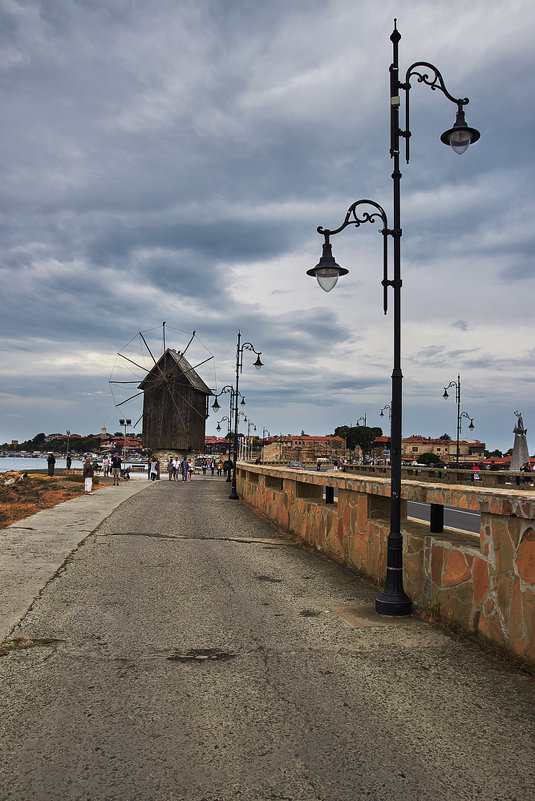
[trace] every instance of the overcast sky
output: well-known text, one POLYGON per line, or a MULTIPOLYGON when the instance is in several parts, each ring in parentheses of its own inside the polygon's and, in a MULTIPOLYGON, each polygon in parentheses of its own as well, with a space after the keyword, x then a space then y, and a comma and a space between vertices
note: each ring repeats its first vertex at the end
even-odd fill
MULTIPOLYGON (((254 354, 245 353, 240 385, 257 432, 325 434, 366 414, 368 425, 385 425, 378 411, 389 402, 392 365, 392 314, 382 314, 382 246, 377 224, 350 228, 333 238, 333 256, 350 271, 328 295, 305 272, 319 260, 322 241, 316 226, 339 227, 351 202, 370 197, 392 214, 392 186, 389 147, 389 72, 393 18, 398 19, 401 76, 417 60, 437 65, 452 96, 470 98, 466 122, 481 131, 481 140, 460 157, 440 142, 440 133, 453 125, 456 107, 440 93, 413 80, 411 92, 411 162, 402 166, 403 434, 456 435, 455 391, 444 401, 443 387, 461 375, 462 409, 475 419, 472 436, 503 450, 513 446, 514 410, 522 411, 532 454, 535 449, 534 226, 533 96, 535 6, 531 0, 451 0, 447 2, 335 0, 1 0, 1 203, 0 442, 51 432, 117 430, 119 417, 137 417, 136 401, 117 408, 108 380, 136 380, 116 354, 134 348, 145 358, 137 332, 160 342, 162 321, 167 321, 167 344, 182 351, 196 329, 190 355, 199 361, 212 357, 198 372, 217 391, 234 380, 237 330, 261 352, 265 368, 253 369, 254 354)), ((207 433, 215 433, 218 416, 207 419, 207 433)))

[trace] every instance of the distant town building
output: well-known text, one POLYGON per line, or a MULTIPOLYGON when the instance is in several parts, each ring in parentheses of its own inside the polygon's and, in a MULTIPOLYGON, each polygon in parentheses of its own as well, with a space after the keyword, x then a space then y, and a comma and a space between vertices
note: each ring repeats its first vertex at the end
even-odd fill
MULTIPOLYGON (((402 439, 402 459, 406 460, 417 461, 418 457, 426 453, 433 453, 445 462, 450 462, 456 459, 457 444, 456 440, 437 439, 428 438, 418 435, 413 435, 402 439)), ((464 439, 459 441, 459 462, 471 463, 484 457, 485 447, 485 443, 474 439, 464 439)))
POLYGON ((280 437, 271 437, 264 441, 263 457, 264 461, 269 462, 275 461, 286 462, 294 461, 311 462, 321 458, 331 459, 336 458, 343 459, 346 455, 346 439, 336 436, 318 436, 302 435, 296 436, 289 435, 280 437))
MULTIPOLYGON (((207 435, 205 438, 205 454, 221 455, 229 452, 229 438, 212 436, 207 435)), ((230 448, 234 447, 232 441, 230 441, 230 448)))

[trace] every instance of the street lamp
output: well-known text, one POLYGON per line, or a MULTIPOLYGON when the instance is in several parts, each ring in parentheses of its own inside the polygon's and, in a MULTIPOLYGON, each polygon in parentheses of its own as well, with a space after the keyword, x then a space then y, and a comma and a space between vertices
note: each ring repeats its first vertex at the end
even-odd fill
POLYGON ((443 398, 448 400, 449 396, 447 390, 452 387, 455 387, 457 410, 456 446, 456 468, 459 469, 460 457, 460 442, 462 419, 465 418, 470 420, 469 429, 473 430, 475 426, 474 425, 473 420, 467 412, 461 412, 460 408, 461 404, 461 388, 460 375, 458 375, 457 382, 451 381, 444 389, 443 398))
POLYGON ((388 409, 389 413, 389 420, 390 422, 392 417, 391 410, 391 405, 387 404, 380 410, 380 416, 383 417, 384 417, 384 411, 388 409))
MULTIPOLYGON (((220 392, 215 395, 214 403, 212 404, 212 408, 216 413, 221 407, 218 402, 217 398, 226 392, 230 393, 230 404, 231 410, 233 407, 233 399, 234 387, 231 385, 226 385, 220 392)), ((242 406, 246 405, 245 397, 241 393, 237 393, 242 399, 240 403, 242 406)))
MULTIPOLYGON (((216 429, 219 433, 221 430, 220 422, 228 421, 228 429, 227 433, 228 447, 228 459, 230 463, 231 449, 231 439, 230 435, 231 431, 231 416, 225 416, 219 420, 216 429)), ((227 482, 231 482, 230 469, 227 472, 227 482)))
POLYGON ((412 603, 403 588, 402 569, 401 502, 402 383, 401 360, 401 241, 400 188, 401 177, 400 164, 400 136, 406 139, 406 161, 409 162, 409 106, 410 78, 415 76, 419 82, 441 91, 449 100, 457 105, 457 116, 453 127, 442 134, 441 141, 451 146, 458 153, 462 153, 469 145, 479 139, 480 133, 466 125, 463 108, 469 102, 468 98, 456 99, 448 92, 441 74, 437 68, 428 62, 415 62, 407 70, 404 83, 399 81, 398 46, 401 37, 394 20, 394 29, 390 37, 393 48, 393 61, 390 67, 390 117, 391 139, 390 155, 393 160, 393 227, 389 228, 386 212, 378 203, 366 199, 358 200, 349 207, 344 221, 337 229, 331 230, 318 227, 318 232, 324 236, 322 255, 318 264, 306 273, 316 278, 324 291, 332 291, 339 277, 349 272, 337 264, 332 254, 331 237, 348 227, 380 221, 382 225, 380 232, 383 237, 383 308, 386 315, 388 287, 392 287, 394 307, 393 320, 393 351, 391 437, 391 526, 388 536, 386 580, 385 589, 376 600, 376 611, 380 614, 399 616, 410 614, 412 603), (405 91, 405 130, 399 129, 400 90, 405 91), (393 278, 388 277, 388 236, 393 239, 393 278))
MULTIPOLYGON (((238 423, 238 458, 241 460, 245 458, 244 454, 246 446, 245 443, 246 438, 244 435, 240 440, 239 431, 239 421, 238 423)), ((238 417, 238 422, 240 417, 242 417, 244 423, 247 423, 248 421, 247 415, 243 412, 239 410, 238 417)))
POLYGON ((256 425, 250 420, 248 420, 247 435, 246 458, 252 459, 252 443, 250 440, 250 435, 251 427, 255 432, 257 429, 256 425), (247 456, 247 451, 249 451, 249 456, 247 456))
POLYGON ((269 430, 264 427, 263 426, 262 433, 262 462, 264 462, 265 442, 266 434, 266 432, 269 438, 271 435, 269 430))
POLYGON ((67 440, 66 455, 66 459, 69 455, 69 448, 71 431, 70 430, 66 430, 67 440))
POLYGON ((237 340, 236 363, 236 374, 234 400, 234 421, 235 419, 234 432, 233 463, 232 474, 232 490, 229 499, 238 499, 236 488, 236 472, 238 445, 238 403, 237 401, 239 393, 239 376, 243 369, 243 354, 245 350, 250 350, 258 356, 253 366, 258 370, 262 368, 263 364, 260 358, 262 352, 258 352, 254 347, 252 343, 248 342, 241 344, 241 332, 238 330, 237 340))
POLYGON ((367 427, 367 417, 365 412, 364 415, 358 418, 355 424, 355 426, 359 426, 360 421, 364 421, 364 427, 367 427))
POLYGON ((124 427, 124 433, 123 456, 123 467, 124 467, 126 460, 126 434, 127 426, 131 426, 131 419, 120 419, 119 424, 124 427))
MULTIPOLYGON (((229 421, 229 428, 228 432, 230 435, 231 429, 231 423, 235 399, 237 402, 238 397, 241 397, 241 401, 239 405, 244 406, 245 404, 245 398, 240 392, 236 393, 234 386, 230 385, 225 385, 219 393, 216 394, 211 408, 216 412, 221 408, 217 398, 228 392, 229 394, 229 417, 224 417, 220 422, 226 419, 229 421)), ((231 463, 231 439, 229 436, 229 448, 228 459, 231 463)), ((231 472, 229 468, 227 472, 227 482, 231 483, 231 472)), ((216 430, 220 430, 219 426, 216 430)))

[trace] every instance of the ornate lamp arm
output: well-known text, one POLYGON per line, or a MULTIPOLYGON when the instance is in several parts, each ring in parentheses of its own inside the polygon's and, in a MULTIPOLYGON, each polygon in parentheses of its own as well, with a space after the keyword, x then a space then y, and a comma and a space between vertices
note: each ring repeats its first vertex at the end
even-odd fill
POLYGON ((253 365, 256 369, 260 369, 263 365, 263 364, 260 358, 262 352, 257 352, 252 343, 248 342, 242 344, 239 350, 239 362, 240 374, 243 369, 243 350, 249 350, 253 352, 257 355, 257 359, 253 365))
POLYGON ((318 233, 322 234, 325 238, 322 258, 316 267, 307 272, 317 277, 317 269, 323 267, 330 261, 337 268, 338 274, 344 274, 348 271, 336 265, 332 256, 330 237, 339 233, 349 226, 359 227, 365 223, 374 223, 380 219, 384 227, 379 231, 383 236, 383 277, 382 284, 384 289, 383 294, 383 308, 385 315, 387 311, 387 287, 396 285, 394 280, 388 279, 388 253, 387 236, 396 234, 393 230, 388 228, 388 222, 386 213, 382 207, 374 201, 367 199, 362 199, 353 203, 349 208, 342 223, 338 228, 333 230, 325 229, 320 225, 317 229, 318 233), (374 211, 364 210, 357 212, 363 206, 371 206, 374 211))
POLYGON ((405 131, 398 130, 399 135, 404 137, 406 141, 406 163, 409 163, 410 150, 409 141, 411 135, 409 117, 410 119, 410 78, 415 76, 418 82, 429 86, 433 91, 438 89, 452 102, 457 105, 457 113, 455 125, 441 136, 441 141, 450 146, 450 136, 455 129, 461 129, 469 134, 469 142, 475 142, 479 137, 479 132, 467 126, 465 120, 463 107, 469 103, 469 98, 456 98, 447 90, 444 79, 437 67, 428 62, 422 61, 413 63, 407 70, 404 83, 397 82, 398 89, 404 89, 406 98, 405 107, 405 131))

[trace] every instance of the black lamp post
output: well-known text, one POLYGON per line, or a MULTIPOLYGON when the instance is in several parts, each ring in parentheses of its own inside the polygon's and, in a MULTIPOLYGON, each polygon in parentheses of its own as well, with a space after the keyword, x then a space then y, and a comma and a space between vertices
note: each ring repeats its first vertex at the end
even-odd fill
MULTIPOLYGON (((219 393, 216 394, 211 408, 216 412, 221 408, 217 398, 225 393, 229 393, 229 417, 224 417, 220 422, 227 419, 229 422, 229 429, 228 433, 230 434, 232 417, 234 405, 235 388, 231 385, 225 385, 219 393)), ((231 462, 231 439, 229 436, 228 449, 228 461, 231 462)), ((239 405, 244 406, 245 404, 245 398, 241 393, 237 393, 236 402, 238 397, 241 397, 242 399, 239 405)), ((227 472, 227 477, 226 482, 231 483, 231 471, 230 468, 227 472)), ((221 430, 219 426, 217 430, 221 430)))
POLYGON ((360 424, 362 420, 363 422, 364 427, 367 427, 367 417, 365 412, 364 415, 360 417, 356 420, 355 426, 359 426, 359 424, 360 424))
POLYGON ((232 472, 232 488, 229 499, 238 499, 236 488, 236 472, 238 445, 238 404, 237 400, 239 393, 238 389, 239 381, 239 376, 243 369, 243 354, 244 350, 249 350, 253 352, 258 356, 254 363, 254 367, 259 370, 263 365, 260 358, 261 352, 256 351, 252 343, 248 342, 241 344, 241 332, 238 331, 237 341, 236 364, 236 370, 235 391, 234 396, 235 400, 234 405, 234 419, 235 423, 234 428, 233 465, 232 472))
POLYGON ((269 438, 271 435, 268 429, 267 429, 263 427, 262 434, 262 463, 264 460, 265 442, 266 432, 269 438))
POLYGON ((462 419, 465 418, 470 420, 469 429, 473 430, 475 426, 474 425, 473 420, 467 412, 461 412, 460 408, 461 404, 461 388, 460 375, 458 375, 457 382, 452 381, 444 389, 443 398, 448 399, 449 395, 447 391, 450 387, 455 387, 457 410, 456 446, 456 468, 459 468, 460 460, 460 442, 462 419))
POLYGON ((120 419, 119 422, 120 425, 124 426, 124 433, 123 456, 123 468, 126 462, 126 436, 127 426, 131 426, 131 419, 120 419))
POLYGON ((252 422, 249 418, 248 422, 247 431, 246 455, 245 456, 246 460, 252 458, 252 450, 253 452, 252 444, 250 441, 250 432, 252 428, 256 432, 257 428, 253 421, 252 422), (249 451, 249 457, 247 454, 248 449, 249 451))
POLYGON ((335 231, 318 227, 318 232, 324 236, 323 252, 319 263, 306 273, 315 277, 324 291, 332 291, 339 277, 349 271, 337 264, 332 254, 330 236, 340 232, 350 225, 358 227, 363 223, 381 221, 383 241, 383 309, 386 314, 388 287, 392 287, 394 304, 393 323, 394 334, 393 351, 391 432, 391 528, 388 536, 386 582, 384 591, 376 598, 376 611, 381 614, 399 616, 410 614, 412 603, 403 588, 402 572, 401 499, 402 384, 401 356, 401 268, 400 161, 400 136, 406 139, 406 161, 409 162, 409 106, 410 80, 414 75, 419 82, 441 91, 449 100, 457 105, 457 116, 453 127, 442 134, 441 141, 449 145, 459 154, 479 139, 480 133, 465 124, 463 107, 469 102, 468 98, 456 99, 448 92, 441 74, 438 69, 428 62, 416 62, 407 69, 404 83, 399 81, 398 46, 401 37, 394 20, 394 29, 390 37, 393 47, 393 59, 390 69, 390 110, 391 142, 390 155, 393 160, 393 228, 389 227, 385 211, 378 203, 367 199, 359 200, 351 205, 342 224, 335 231), (399 128, 400 90, 405 91, 405 131, 399 128), (393 278, 388 277, 388 236, 393 238, 393 278))
MULTIPOLYGON (((216 429, 219 433, 221 430, 220 422, 228 421, 227 441, 228 441, 228 460, 230 463, 231 451, 231 439, 230 435, 231 431, 231 417, 225 416, 219 420, 216 429)), ((231 481, 230 468, 227 472, 227 477, 226 481, 229 482, 231 481)))

